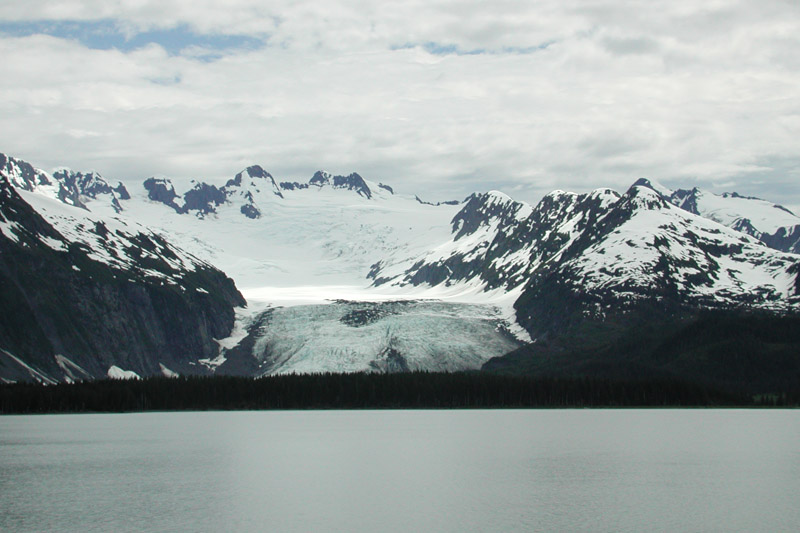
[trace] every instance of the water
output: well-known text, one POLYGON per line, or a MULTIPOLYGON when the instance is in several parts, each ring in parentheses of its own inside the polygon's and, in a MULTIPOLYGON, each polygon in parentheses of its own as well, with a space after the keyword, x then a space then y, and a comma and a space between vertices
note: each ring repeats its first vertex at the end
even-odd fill
POLYGON ((800 525, 800 411, 762 410, 500 410, 496 411, 344 411, 168 413, 0 417, 0 531, 356 531, 796 531, 800 525))

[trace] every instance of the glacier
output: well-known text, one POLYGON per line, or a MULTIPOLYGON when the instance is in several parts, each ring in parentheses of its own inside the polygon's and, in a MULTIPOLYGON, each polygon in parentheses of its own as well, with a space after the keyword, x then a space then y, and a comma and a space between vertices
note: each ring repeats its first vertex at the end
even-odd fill
POLYGON ((256 375, 317 372, 398 371, 442 371, 477 370, 490 358, 504 354, 520 346, 520 342, 513 336, 500 308, 484 305, 426 300, 401 300, 374 302, 341 300, 325 304, 270 308, 251 317, 247 327, 247 336, 240 338, 235 346, 220 349, 225 361, 216 370, 226 374, 228 361, 245 359, 251 361, 256 375))
MULTIPOLYGON (((215 301, 214 290, 186 283, 187 276, 215 267, 233 279, 244 300, 236 304, 233 328, 204 342, 203 354, 188 360, 137 361, 134 367, 110 357, 102 373, 113 363, 139 375, 187 373, 270 374, 276 373, 478 369, 486 362, 542 335, 558 318, 590 313, 603 317, 611 305, 624 309, 631 300, 673 300, 688 307, 739 306, 776 312, 796 310, 800 299, 800 256, 793 252, 800 219, 782 207, 757 199, 682 190, 673 191, 647 180, 639 180, 624 194, 605 188, 582 194, 554 190, 534 206, 495 191, 474 194, 462 201, 428 202, 352 173, 341 177, 320 170, 308 182, 278 181, 258 165, 247 167, 232 178, 174 184, 167 178, 149 178, 140 188, 113 186, 98 174, 60 170, 51 175, 24 162, 0 154, 0 175, 62 238, 38 235, 39 244, 60 255, 80 248, 91 260, 134 275, 134 282, 173 288, 183 296, 215 301), (542 318, 560 308, 552 322, 542 318)), ((57 353, 56 366, 63 379, 80 379, 91 371, 85 354, 57 353)), ((12 215, 0 219, 0 238, 19 246, 24 229, 12 215)), ((6 349, 2 357, 17 368, 26 358, 6 349)), ((92 275, 73 263, 71 269, 83 278, 92 275)))

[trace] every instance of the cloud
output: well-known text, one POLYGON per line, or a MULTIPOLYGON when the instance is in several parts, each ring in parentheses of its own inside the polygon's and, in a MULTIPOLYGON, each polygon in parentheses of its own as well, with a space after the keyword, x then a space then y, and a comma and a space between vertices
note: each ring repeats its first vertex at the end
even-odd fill
POLYGON ((336 172, 355 172, 432 199, 460 198, 475 190, 502 189, 531 202, 555 188, 582 191, 603 186, 623 189, 643 175, 677 187, 689 183, 716 190, 728 182, 790 205, 800 204, 800 190, 784 176, 797 174, 796 141, 800 133, 799 12, 795 2, 753 1, 643 3, 631 1, 500 2, 409 1, 404 3, 213 1, 33 1, 0 3, 0 53, 4 59, 4 75, 0 80, 0 149, 44 167, 94 168, 109 176, 136 181, 153 174, 224 179, 249 164, 260 163, 281 179, 306 179, 320 167, 336 172))
POLYGON ((222 51, 235 48, 257 48, 263 46, 265 35, 260 38, 238 35, 216 34, 199 34, 183 24, 172 28, 141 31, 131 33, 120 26, 120 24, 109 20, 87 22, 59 21, 40 21, 20 23, 0 23, 0 32, 10 36, 22 37, 36 35, 47 35, 67 40, 74 40, 91 49, 115 49, 123 51, 133 51, 151 44, 157 44, 166 50, 170 55, 176 55, 186 51, 190 53, 199 49, 206 51, 205 60, 219 57, 222 51))

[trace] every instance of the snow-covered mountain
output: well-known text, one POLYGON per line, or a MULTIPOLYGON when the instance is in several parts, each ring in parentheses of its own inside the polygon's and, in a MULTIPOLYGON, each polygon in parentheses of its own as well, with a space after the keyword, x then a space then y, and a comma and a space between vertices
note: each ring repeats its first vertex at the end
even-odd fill
POLYGON ((234 322, 234 307, 246 304, 231 280, 215 268, 173 245, 162 235, 131 221, 110 219, 37 192, 30 192, 13 186, 7 176, 0 174, 0 307, 4 312, 0 327, 0 380, 34 379, 45 382, 131 375, 169 374, 202 371, 200 360, 216 356, 218 348, 213 339, 229 336, 234 322))
POLYGON ((389 285, 398 286, 441 285, 449 286, 459 284, 511 291, 523 285, 535 270, 552 259, 557 259, 620 195, 610 190, 604 189, 585 195, 555 191, 544 198, 535 209, 525 203, 513 201, 510 197, 496 191, 472 195, 451 221, 451 236, 445 241, 430 249, 422 256, 392 263, 384 261, 374 264, 369 274, 376 286, 389 285))
POLYGON ((800 253, 800 218, 787 208, 758 198, 742 196, 734 192, 719 195, 703 191, 697 188, 671 191, 661 188, 662 195, 672 203, 692 213, 700 215, 757 238, 772 248, 793 253, 800 253))
MULTIPOLYGON (((146 262, 166 255, 168 245, 204 263, 213 264, 233 277, 250 304, 237 310, 237 332, 259 333, 252 326, 263 323, 267 314, 278 320, 299 313, 304 316, 313 313, 318 319, 291 323, 306 329, 293 332, 301 338, 305 348, 290 357, 273 345, 270 358, 284 358, 274 371, 288 372, 311 368, 362 370, 376 369, 387 352, 373 353, 372 348, 386 342, 386 326, 381 323, 358 329, 360 339, 369 338, 364 347, 349 347, 345 332, 356 332, 350 325, 338 334, 339 349, 332 338, 313 334, 334 308, 336 299, 386 301, 419 297, 405 291, 376 294, 365 275, 370 265, 389 254, 415 255, 449 234, 448 222, 459 206, 423 204, 413 197, 396 194, 390 186, 373 183, 355 174, 340 177, 318 171, 307 183, 285 181, 279 185, 262 167, 251 166, 221 184, 195 182, 179 194, 167 178, 147 179, 142 188, 119 200, 121 211, 100 203, 82 202, 80 211, 59 201, 50 191, 19 192, 52 226, 73 241, 82 243, 92 258, 115 268, 147 273, 146 262), (162 237, 167 244, 129 256, 129 246, 117 246, 115 236, 134 229, 162 237), (342 367, 341 359, 327 357, 328 362, 314 367, 309 365, 344 349, 360 355, 342 367), (303 312, 290 309, 307 304, 303 312), (147 221, 146 229, 138 221, 147 221)), ((416 316, 425 316, 433 324, 449 324, 455 336, 456 323, 477 325, 474 339, 494 338, 495 349, 479 349, 481 342, 473 342, 477 356, 459 358, 465 341, 454 337, 428 335, 428 344, 393 341, 412 348, 401 354, 393 352, 389 368, 439 369, 478 368, 486 359, 518 344, 506 332, 505 319, 492 302, 481 301, 474 305, 430 305, 421 313, 418 307, 402 307, 388 315, 392 321, 410 325, 416 316), (444 353, 453 354, 451 363, 441 360, 444 353)), ((215 370, 244 337, 238 333, 232 339, 217 335, 219 350, 201 358, 202 371, 215 370)), ((48 183, 59 184, 59 178, 36 170, 48 183)), ((140 366, 118 364, 120 368, 141 372, 140 366)), ((393 339, 407 338, 410 330, 389 337, 393 339)), ((267 359, 263 352, 252 356, 262 362, 267 359)), ((432 326, 417 331, 443 331, 432 326)), ((236 367, 230 361, 221 371, 236 367)))
POLYGON ((122 183, 111 184, 98 174, 94 172, 82 173, 63 168, 56 171, 52 176, 42 170, 36 169, 28 163, 0 153, 0 175, 4 176, 12 186, 25 191, 34 192, 58 200, 63 203, 88 210, 90 205, 93 211, 110 211, 117 213, 123 210, 120 201, 130 199, 130 195, 122 183))
POLYGON ((269 205, 272 196, 283 198, 280 188, 271 175, 256 165, 247 168, 221 187, 201 182, 194 182, 192 187, 181 196, 177 194, 171 181, 164 179, 149 178, 143 183, 150 200, 160 202, 170 207, 180 214, 191 213, 199 217, 216 214, 219 207, 229 203, 237 205, 241 214, 254 220, 261 217, 263 208, 259 204, 269 205))
POLYGON ((498 193, 474 195, 453 219, 451 238, 418 257, 390 265, 376 263, 370 273, 376 285, 406 286, 430 285, 469 286, 520 292, 516 304, 518 319, 534 337, 543 335, 580 316, 604 317, 612 309, 614 313, 634 308, 639 302, 658 302, 669 307, 689 306, 719 308, 742 307, 785 311, 797 309, 800 302, 800 256, 771 249, 753 237, 675 206, 646 182, 637 182, 623 196, 605 188, 581 195, 556 191, 546 196, 534 209, 498 193))
MULTIPOLYGON (((780 251, 796 232, 794 214, 760 200, 667 189, 641 179, 622 195, 607 188, 583 194, 554 191, 533 207, 496 191, 474 194, 462 202, 426 202, 354 173, 344 176, 318 171, 308 181, 280 181, 256 164, 223 181, 194 181, 185 186, 166 178, 149 178, 139 187, 113 185, 95 173, 85 174, 62 170, 49 174, 10 157, 0 156, 0 177, 7 182, 11 207, 51 228, 36 242, 80 277, 83 260, 150 291, 158 287, 220 302, 223 320, 201 335, 203 342, 186 351, 184 335, 170 348, 192 356, 133 360, 126 355, 107 356, 89 372, 93 377, 107 373, 110 367, 147 374, 168 371, 257 375, 272 373, 319 371, 472 370, 526 341, 544 338, 588 321, 625 322, 629 316, 670 316, 688 309, 758 309, 776 314, 800 309, 800 255, 780 251), (194 287, 194 271, 216 276, 211 264, 233 279, 247 302, 247 306, 222 282, 194 287), (80 262, 66 252, 81 250, 80 262)), ((2 247, 21 252, 13 217, 5 214, 2 247)), ((0 338, 0 346, 7 354, 28 353, 0 338)), ((63 376, 39 360, 42 374, 57 380, 63 376)), ((55 346, 45 358, 60 355, 86 368, 55 346)), ((35 282, 19 281, 15 285, 34 292, 35 282)), ((56 290, 45 283, 40 291, 56 290)), ((183 320, 175 310, 172 320, 183 320)))
MULTIPOLYGON (((355 173, 345 176, 334 176, 324 171, 317 171, 307 183, 291 182, 282 182, 278 184, 273 177, 260 166, 254 165, 237 174, 220 187, 203 182, 193 182, 192 188, 184 192, 182 196, 177 194, 170 180, 162 178, 149 178, 143 183, 150 200, 162 203, 170 207, 180 214, 191 213, 199 217, 215 214, 231 206, 236 206, 241 214, 252 219, 258 219, 268 212, 277 199, 285 199, 284 191, 320 190, 326 188, 353 191, 359 196, 369 200, 373 198, 373 189, 393 194, 393 188, 382 184, 370 186, 362 177, 355 173)), ((385 193, 381 193, 377 197, 386 197, 385 193)))
POLYGON ((451 218, 459 211, 459 202, 426 203, 413 196, 399 194, 390 186, 365 179, 356 173, 341 177, 318 170, 307 182, 277 181, 259 166, 251 166, 221 185, 196 182, 180 194, 170 181, 153 179, 145 182, 146 196, 136 196, 126 204, 126 212, 165 230, 182 246, 218 266, 235 279, 250 305, 239 313, 238 336, 221 342, 220 356, 208 365, 219 373, 263 373, 317 371, 349 371, 387 369, 438 370, 477 369, 490 358, 519 345, 508 330, 525 335, 510 318, 513 299, 507 295, 447 294, 437 290, 375 289, 366 275, 373 263, 416 256, 449 236, 451 218), (355 327, 346 318, 357 304, 380 309, 376 321, 355 327), (398 301, 442 299, 439 303, 400 305, 398 301))
POLYGON ((251 166, 223 183, 193 182, 187 190, 180 190, 167 178, 149 178, 141 190, 132 190, 132 199, 123 203, 125 216, 168 232, 173 240, 194 254, 214 264, 233 277, 249 299, 276 303, 304 296, 303 286, 316 288, 310 299, 316 302, 339 298, 351 298, 368 287, 369 283, 365 276, 372 264, 392 254, 408 256, 420 253, 449 235, 449 221, 458 210, 458 205, 423 205, 413 197, 394 193, 391 187, 366 180, 356 174, 338 177, 319 171, 306 182, 284 181, 279 183, 260 166, 251 166))
POLYGON ((673 206, 651 187, 640 184, 633 186, 576 240, 559 259, 536 271, 528 281, 516 305, 519 320, 535 335, 545 335, 552 331, 567 329, 588 318, 598 321, 614 320, 626 314, 644 314, 651 320, 698 309, 758 309, 781 313, 799 310, 800 304, 800 256, 773 250, 754 238, 673 206))

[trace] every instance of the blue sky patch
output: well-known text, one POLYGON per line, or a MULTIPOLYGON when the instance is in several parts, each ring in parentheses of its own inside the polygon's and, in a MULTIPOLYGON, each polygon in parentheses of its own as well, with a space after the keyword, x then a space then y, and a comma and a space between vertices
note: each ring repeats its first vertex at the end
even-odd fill
MULTIPOLYGON (((219 52, 231 49, 257 49, 264 45, 265 40, 249 36, 214 34, 199 34, 184 25, 173 28, 145 31, 131 35, 126 35, 113 20, 89 21, 41 21, 10 23, 0 23, 0 34, 21 37, 42 34, 65 39, 76 40, 88 48, 105 50, 116 49, 127 52, 154 43, 160 45, 171 55, 177 55, 186 48, 196 46, 219 52)), ((213 59, 216 55, 211 53, 207 59, 213 59)))
POLYGON ((391 46, 393 50, 409 49, 419 47, 433 55, 475 55, 488 54, 492 55, 507 54, 528 54, 543 50, 554 44, 555 41, 549 41, 539 45, 528 47, 505 47, 498 49, 479 48, 473 49, 465 49, 455 44, 448 44, 436 42, 414 43, 406 43, 401 45, 391 46))

